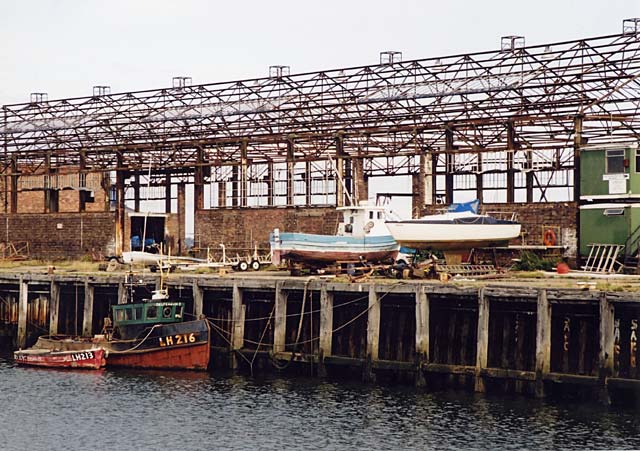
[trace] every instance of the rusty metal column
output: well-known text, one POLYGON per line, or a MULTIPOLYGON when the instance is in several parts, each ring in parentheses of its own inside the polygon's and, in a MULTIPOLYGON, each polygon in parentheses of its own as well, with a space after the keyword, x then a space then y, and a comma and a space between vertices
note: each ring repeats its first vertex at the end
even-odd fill
POLYGON ((583 116, 578 116, 574 118, 574 126, 575 130, 574 139, 574 150, 573 154, 574 174, 573 181, 574 185, 573 196, 573 200, 578 206, 575 219, 577 234, 577 242, 576 263, 579 268, 581 264, 581 258, 580 251, 581 247, 580 220, 580 199, 581 189, 580 185, 581 181, 580 154, 582 144, 583 116))
POLYGON ((530 149, 526 152, 527 164, 527 171, 525 175, 526 183, 526 203, 533 203, 533 187, 534 183, 533 160, 533 153, 530 149))
POLYGON ((286 159, 287 171, 287 192, 286 196, 287 200, 287 206, 294 206, 294 188, 295 190, 294 181, 295 155, 294 143, 292 139, 287 140, 287 155, 286 159))
POLYGON ((507 148, 506 163, 507 167, 506 180, 506 199, 507 203, 513 203, 515 199, 515 183, 514 160, 514 156, 517 146, 515 135, 515 127, 513 121, 509 121, 507 124, 507 148))
POLYGON ((368 200, 368 181, 365 176, 364 171, 364 158, 354 158, 353 163, 354 183, 353 183, 355 190, 354 197, 354 201, 358 203, 361 201, 365 201, 368 200))
POLYGON ((18 348, 23 348, 26 346, 27 336, 28 296, 28 282, 21 277, 19 278, 19 292, 18 315, 17 342, 18 348))
POLYGON ((412 174, 412 218, 421 217, 424 206, 432 203, 432 189, 431 191, 432 176, 428 176, 427 173, 430 173, 430 168, 431 160, 423 153, 418 154, 419 162, 418 174, 412 174))
POLYGON ((14 154, 11 158, 11 171, 10 204, 10 213, 17 213, 18 195, 18 184, 19 172, 18 167, 17 158, 14 154))
POLYGON ((334 174, 336 181, 336 203, 338 207, 345 206, 345 196, 344 175, 344 162, 343 158, 344 154, 344 145, 343 138, 340 133, 336 138, 336 147, 335 170, 336 174, 334 174))
POLYGON ((78 190, 77 194, 78 202, 78 211, 82 212, 86 210, 86 202, 85 191, 79 188, 86 188, 86 179, 87 175, 85 171, 86 171, 86 153, 85 149, 80 149, 79 154, 79 162, 78 185, 78 190), (84 176, 84 183, 82 183, 82 179, 84 176))
POLYGON ((311 176, 312 168, 311 162, 307 161, 305 164, 305 202, 306 206, 310 206, 312 203, 312 193, 311 195, 312 187, 312 180, 311 176))
POLYGON ((449 125, 445 130, 445 203, 449 204, 453 203, 454 189, 454 177, 453 172, 455 164, 455 158, 453 151, 455 151, 453 130, 449 125))
POLYGON ((247 153, 248 143, 246 139, 244 139, 241 144, 240 151, 241 155, 239 171, 240 172, 239 177, 240 188, 239 191, 240 200, 239 204, 241 207, 245 207, 249 204, 247 199, 249 191, 248 172, 248 162, 247 153))
POLYGON ((50 294, 49 317, 49 334, 54 335, 58 334, 59 313, 60 305, 60 284, 57 282, 52 280, 50 284, 50 294))
POLYGON ((267 164, 267 181, 266 179, 267 187, 267 206, 274 206, 274 176, 275 174, 273 161, 269 161, 267 164))
POLYGON ((273 348, 274 353, 285 352, 286 332, 286 318, 288 293, 283 290, 283 282, 276 282, 275 293, 275 314, 274 325, 273 348))
MULTIPOLYGON (((186 188, 185 183, 182 182, 177 185, 177 206, 178 236, 178 255, 182 255, 184 245, 186 237, 186 188)), ((194 213, 194 222, 197 222, 198 218, 194 213)), ((194 224, 195 229, 196 224, 194 224)))
POLYGON ((171 175, 168 173, 166 173, 165 178, 165 213, 171 213, 172 211, 172 186, 171 175))
POLYGON ((194 212, 204 209, 204 152, 202 148, 198 146, 197 153, 197 162, 194 171, 194 212))
POLYGON ((115 243, 117 255, 121 255, 125 248, 125 239, 124 235, 125 227, 125 186, 124 182, 125 178, 125 172, 122 151, 117 151, 116 185, 116 228, 115 233, 116 243, 115 243))
POLYGON ((85 337, 91 337, 93 334, 93 317, 94 295, 94 286, 89 283, 89 279, 87 277, 84 284, 84 297, 83 320, 82 335, 85 337))
POLYGON ((140 204, 141 200, 140 193, 140 176, 137 172, 134 176, 134 183, 133 187, 134 195, 134 211, 139 212, 140 210, 140 204))
POLYGON ((477 163, 476 186, 476 196, 481 205, 484 200, 484 194, 483 171, 483 153, 478 151, 477 158, 477 163))
POLYGON ((544 397, 544 378, 550 372, 551 362, 551 328, 552 322, 551 307, 548 301, 547 293, 547 289, 540 289, 538 293, 537 304, 536 344, 536 355, 535 366, 536 380, 535 393, 536 397, 544 397))

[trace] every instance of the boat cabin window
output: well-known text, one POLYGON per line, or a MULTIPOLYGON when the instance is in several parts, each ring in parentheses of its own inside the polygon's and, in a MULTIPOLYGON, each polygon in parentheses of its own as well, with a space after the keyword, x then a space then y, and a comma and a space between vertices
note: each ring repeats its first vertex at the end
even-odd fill
POLYGON ((162 317, 165 318, 171 318, 172 314, 172 308, 168 306, 165 306, 162 311, 162 317))
POLYGON ((157 308, 156 306, 148 306, 147 311, 147 318, 150 319, 154 319, 158 317, 157 308))
POLYGON ((617 173, 625 173, 625 153, 624 149, 606 149, 606 173, 610 174, 617 173))
POLYGON ((382 212, 378 212, 378 219, 382 219, 383 218, 383 214, 382 212))
POLYGON ((116 315, 116 321, 124 321, 125 317, 125 313, 123 309, 119 309, 115 311, 116 315))
POLYGON ((182 306, 180 305, 176 307, 175 312, 175 317, 177 318, 181 318, 182 316, 182 306))
POLYGON ((374 219, 374 213, 375 212, 371 211, 369 213, 369 219, 374 219))
POLYGON ((127 321, 132 320, 133 320, 133 309, 131 308, 126 308, 125 311, 125 318, 127 321))
POLYGON ((142 307, 136 307, 135 310, 135 318, 136 320, 140 320, 143 319, 142 307))
POLYGON ((353 216, 350 216, 349 219, 350 224, 354 224, 355 221, 353 216))

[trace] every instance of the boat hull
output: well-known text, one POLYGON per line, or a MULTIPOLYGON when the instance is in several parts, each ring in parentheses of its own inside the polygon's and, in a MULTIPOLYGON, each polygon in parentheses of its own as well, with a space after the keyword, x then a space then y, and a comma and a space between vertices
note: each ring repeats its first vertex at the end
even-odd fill
POLYGON ((96 370, 104 367, 106 363, 105 356, 105 351, 101 348, 92 348, 83 350, 65 351, 60 351, 32 348, 33 349, 22 350, 14 352, 14 358, 17 364, 43 367, 67 369, 89 369, 96 370))
POLYGON ((301 233, 280 233, 278 242, 272 239, 271 244, 274 255, 274 260, 285 258, 292 261, 299 262, 332 263, 338 261, 359 261, 378 262, 394 259, 398 252, 399 247, 395 240, 389 235, 358 238, 347 236, 320 235, 301 233))
POLYGON ((444 223, 440 224, 415 221, 407 221, 405 222, 387 222, 387 226, 394 238, 400 245, 416 249, 429 249, 446 251, 455 250, 467 250, 472 248, 498 246, 506 244, 520 235, 521 225, 516 223, 500 224, 458 224, 444 223))
POLYGON ((102 345, 108 352, 107 367, 124 367, 144 369, 169 369, 206 370, 209 364, 210 356, 210 328, 206 319, 201 320, 153 326, 142 338, 131 340, 117 340, 105 341, 102 345))

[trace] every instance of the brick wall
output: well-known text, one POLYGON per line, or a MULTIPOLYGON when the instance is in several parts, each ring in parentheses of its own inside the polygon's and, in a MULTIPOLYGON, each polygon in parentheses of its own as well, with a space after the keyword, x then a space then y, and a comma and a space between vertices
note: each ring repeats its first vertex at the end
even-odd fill
POLYGON ((218 249, 220 243, 224 243, 228 248, 236 248, 251 247, 252 242, 262 247, 268 247, 268 237, 275 227, 282 231, 327 234, 336 233, 338 214, 334 207, 294 208, 219 209, 211 210, 197 210, 195 220, 195 230, 196 246, 204 248, 208 246, 218 249))
POLYGON ((110 212, 95 213, 16 214, 12 215, 0 214, 0 242, 10 242, 16 245, 29 242, 30 258, 50 260, 79 259, 91 255, 92 252, 107 255, 113 254, 115 247, 115 214, 110 212))

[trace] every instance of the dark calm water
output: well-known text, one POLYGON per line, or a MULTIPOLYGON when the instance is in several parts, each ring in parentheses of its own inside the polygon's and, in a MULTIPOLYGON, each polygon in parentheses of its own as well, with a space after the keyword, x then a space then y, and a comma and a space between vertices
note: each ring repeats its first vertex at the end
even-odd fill
POLYGON ((71 372, 15 367, 11 361, 0 359, 0 450, 132 450, 271 449, 278 450, 301 449, 621 449, 640 448, 640 412, 633 409, 616 409, 581 403, 572 404, 537 401, 522 397, 487 397, 457 392, 426 393, 409 387, 384 387, 296 378, 256 378, 173 372, 135 372, 125 371, 71 372))

